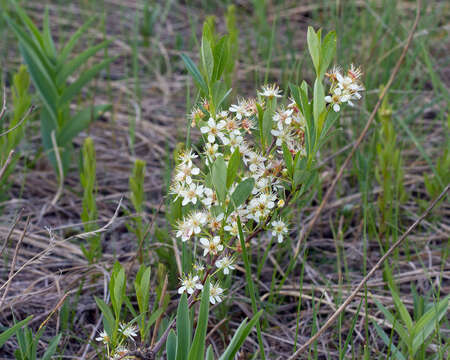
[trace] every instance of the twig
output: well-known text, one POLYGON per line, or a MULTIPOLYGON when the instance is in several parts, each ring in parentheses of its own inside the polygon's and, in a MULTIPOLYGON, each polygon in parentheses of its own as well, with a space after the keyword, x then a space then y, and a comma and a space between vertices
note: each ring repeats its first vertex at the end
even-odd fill
POLYGON ((4 174, 12 159, 12 157, 14 154, 14 150, 11 150, 3 166, 0 170, 0 179, 2 178, 4 174))
POLYGON ((22 208, 19 212, 5 239, 4 243, 0 251, 0 257, 1 257, 6 247, 13 232, 21 217, 24 209, 22 208))
POLYGON ((311 220, 300 234, 297 242, 294 259, 297 257, 300 251, 300 246, 302 242, 309 234, 315 225, 320 215, 339 181, 343 175, 344 171, 348 165, 354 154, 364 139, 370 127, 374 120, 380 106, 384 98, 392 84, 397 74, 409 48, 412 42, 413 36, 419 21, 421 10, 421 0, 417 0, 416 17, 407 39, 406 43, 400 56, 394 68, 386 85, 381 92, 377 102, 365 126, 360 135, 354 144, 351 151, 345 160, 336 177, 334 177, 333 181, 322 200, 322 201, 311 220))
POLYGON ((47 317, 40 325, 38 331, 42 329, 48 322, 53 315, 63 304, 67 297, 68 297, 69 293, 67 291, 67 293, 63 295, 63 296, 57 303, 53 309, 47 317))
POLYGON ((30 217, 28 215, 27 220, 24 229, 16 245, 8 277, 8 279, 5 284, 6 284, 6 287, 0 301, 0 308, 1 308, 8 292, 11 283, 10 279, 14 278, 13 277, 15 267, 20 246, 25 236, 30 221, 30 217))
POLYGON ((321 336, 325 331, 339 316, 358 294, 359 292, 372 275, 377 271, 384 262, 394 251, 407 237, 421 222, 431 211, 435 206, 444 196, 449 191, 450 185, 447 185, 440 195, 435 199, 427 209, 407 230, 398 240, 395 244, 393 244, 390 248, 378 261, 343 303, 317 332, 313 337, 312 337, 287 360, 294 360, 321 336))
MULTIPOLYGON (((9 129, 4 132, 0 134, 0 137, 4 136, 13 131, 16 129, 21 126, 21 125, 26 119, 34 109, 34 106, 31 106, 27 111, 18 124, 16 124, 13 128, 9 129)), ((0 118, 1 120, 1 115, 0 118)))
POLYGON ((6 110, 6 89, 7 88, 3 87, 3 99, 2 108, 0 112, 0 120, 2 119, 6 110))
POLYGON ((64 174, 63 167, 60 155, 59 149, 57 144, 55 135, 55 131, 53 130, 51 134, 51 138, 54 151, 58 167, 59 179, 59 183, 57 191, 52 201, 51 202, 52 207, 56 204, 60 197, 63 191, 64 178, 64 174))

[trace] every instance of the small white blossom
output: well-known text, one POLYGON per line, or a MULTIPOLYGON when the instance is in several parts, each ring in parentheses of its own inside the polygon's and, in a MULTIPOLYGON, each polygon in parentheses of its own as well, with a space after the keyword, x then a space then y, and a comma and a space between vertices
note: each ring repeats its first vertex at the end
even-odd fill
POLYGON ((129 350, 123 346, 118 346, 115 350, 113 355, 111 356, 110 357, 111 360, 115 360, 124 359, 128 357, 124 357, 128 354, 129 350))
POLYGON ((199 168, 195 167, 192 162, 190 160, 186 162, 183 162, 176 167, 176 170, 174 178, 176 182, 177 181, 181 183, 184 182, 189 185, 192 183, 192 177, 190 176, 198 175, 200 172, 199 168))
POLYGON ((181 284, 182 286, 178 289, 178 293, 181 294, 184 292, 186 292, 190 295, 194 293, 195 290, 200 290, 204 287, 203 286, 200 281, 198 276, 197 275, 193 276, 191 274, 187 274, 189 275, 183 277, 181 280, 181 284))
POLYGON ((215 266, 221 270, 223 270, 224 275, 228 275, 230 272, 230 270, 234 270, 235 268, 233 264, 234 264, 234 259, 231 258, 227 256, 225 256, 220 259, 219 259, 215 262, 215 266))
POLYGON ((207 136, 208 142, 213 143, 216 141, 216 137, 222 137, 223 135, 222 130, 225 126, 225 121, 222 120, 217 123, 216 122, 213 118, 209 118, 209 119, 206 126, 201 127, 200 130, 202 134, 207 134, 207 136))
POLYGON ((205 224, 207 219, 206 215, 203 212, 199 211, 193 213, 188 217, 178 222, 178 230, 175 236, 179 238, 184 242, 188 240, 195 234, 199 234, 201 231, 201 226, 205 224))
POLYGON ((214 283, 216 284, 212 284, 210 288, 210 301, 213 305, 222 301, 222 297, 224 290, 221 288, 219 283, 214 283))
POLYGON ((272 221, 271 226, 272 224, 272 236, 277 237, 278 244, 279 242, 280 244, 283 240, 283 238, 288 232, 288 230, 286 224, 281 220, 277 220, 279 221, 272 221))
POLYGON ((188 163, 192 163, 193 160, 199 156, 192 152, 192 150, 187 150, 189 151, 184 151, 179 154, 179 158, 180 162, 185 164, 188 163))
POLYGON ((188 188, 182 189, 180 193, 180 195, 183 199, 182 204, 182 206, 185 206, 191 203, 195 205, 197 203, 197 199, 201 197, 203 193, 203 185, 199 185, 195 183, 191 183, 188 188))
POLYGON ((282 109, 276 112, 273 116, 273 120, 277 125, 280 129, 285 125, 289 125, 292 123, 292 119, 293 109, 282 109))
POLYGON ((215 144, 209 143, 208 142, 205 146, 205 153, 208 157, 211 160, 215 159, 216 155, 218 151, 218 144, 214 143, 215 144))
POLYGON ((245 164, 249 167, 249 170, 253 173, 257 172, 260 167, 265 165, 264 164, 265 160, 266 162, 266 158, 257 152, 251 151, 252 152, 248 152, 247 156, 243 159, 245 164))
POLYGON ((208 221, 208 225, 212 232, 216 232, 219 231, 222 226, 222 221, 224 217, 224 214, 222 213, 218 214, 220 215, 215 216, 211 214, 209 214, 208 221))
POLYGON ((210 207, 218 204, 218 200, 215 191, 209 188, 205 188, 203 193, 204 197, 202 200, 202 202, 206 207, 210 207))
POLYGON ((244 117, 250 116, 249 112, 248 111, 247 104, 243 99, 239 99, 237 106, 236 104, 231 105, 229 109, 229 111, 235 113, 236 118, 240 120, 244 117))
POLYGON ((281 97, 281 92, 279 89, 278 85, 274 84, 270 84, 272 85, 267 85, 262 87, 262 91, 257 93, 261 96, 268 97, 270 98, 277 97, 277 98, 281 97))
POLYGON ((137 336, 137 327, 134 325, 127 324, 123 323, 120 323, 119 327, 119 331, 126 337, 132 339, 132 338, 137 336))
POLYGON ((104 330, 100 332, 99 335, 95 340, 99 342, 103 342, 104 344, 108 344, 110 342, 110 338, 108 334, 107 334, 105 330, 104 330))
POLYGON ((209 253, 215 255, 223 250, 223 245, 219 243, 221 242, 221 241, 219 236, 214 236, 213 238, 209 239, 205 238, 201 238, 200 241, 201 245, 204 247, 204 251, 203 256, 205 256, 209 253))

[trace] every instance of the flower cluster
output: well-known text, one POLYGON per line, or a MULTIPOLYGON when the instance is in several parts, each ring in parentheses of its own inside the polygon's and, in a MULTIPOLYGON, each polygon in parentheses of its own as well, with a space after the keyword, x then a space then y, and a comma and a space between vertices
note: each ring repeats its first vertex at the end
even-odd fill
POLYGON ((95 339, 97 341, 103 343, 106 347, 107 355, 109 360, 127 359, 126 354, 130 351, 124 345, 128 340, 135 341, 134 339, 137 335, 138 330, 136 326, 131 324, 120 323, 118 328, 119 332, 119 341, 113 349, 110 337, 104 329, 99 334, 95 339))
POLYGON ((362 73, 359 68, 355 68, 353 63, 348 70, 346 75, 342 75, 340 67, 335 67, 331 72, 327 74, 332 83, 330 90, 330 95, 325 97, 325 102, 332 104, 333 109, 336 113, 340 111, 340 104, 347 103, 352 106, 353 104, 351 100, 359 100, 361 97, 360 92, 364 90, 360 80, 362 73))
MULTIPOLYGON (((287 195, 292 189, 292 176, 286 166, 286 156, 290 156, 292 160, 307 156, 305 145, 306 120, 299 106, 292 98, 287 106, 277 106, 277 101, 283 95, 277 85, 269 85, 262 88, 257 98, 240 99, 226 109, 211 110, 212 106, 205 100, 191 111, 191 125, 199 128, 204 141, 204 146, 195 152, 188 150, 178 154, 177 163, 171 186, 174 201, 180 201, 184 215, 178 222, 176 235, 182 242, 193 241, 196 261, 191 272, 182 276, 178 292, 193 295, 202 290, 207 275, 220 277, 230 275, 234 269, 235 255, 240 251, 239 222, 245 239, 256 231, 265 233, 281 244, 289 233, 282 211, 287 201, 287 195), (226 193, 221 195, 211 171, 219 160, 226 169, 237 167, 236 174, 226 186, 226 193), (251 180, 253 186, 247 197, 239 201, 238 206, 233 206, 236 200, 233 195, 239 185, 247 180, 251 180), (262 122, 267 122, 266 115, 270 115, 269 130, 262 122), (232 163, 238 153, 239 164, 232 163)), ((358 81, 361 72, 352 67, 344 77, 337 68, 329 75, 332 81, 330 92, 334 95, 324 98, 330 104, 327 110, 340 111, 339 105, 359 98, 363 88, 358 81)), ((213 305, 221 301, 224 291, 217 280, 211 282, 210 300, 213 305)), ((218 182, 229 182, 228 175, 218 182)))

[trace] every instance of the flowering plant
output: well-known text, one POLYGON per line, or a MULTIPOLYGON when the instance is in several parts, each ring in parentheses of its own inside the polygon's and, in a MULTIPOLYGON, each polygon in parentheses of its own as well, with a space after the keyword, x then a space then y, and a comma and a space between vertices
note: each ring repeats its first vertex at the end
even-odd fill
MULTIPOLYGON (((177 163, 171 186, 176 216, 176 236, 183 243, 191 243, 196 263, 181 278, 180 294, 185 292, 194 298, 202 289, 207 277, 219 274, 229 275, 234 268, 234 263, 242 248, 238 240, 240 222, 246 246, 259 234, 265 232, 280 244, 289 233, 288 224, 284 209, 295 199, 306 196, 317 176, 316 157, 318 151, 326 140, 342 106, 361 97, 360 92, 364 89, 360 81, 361 71, 352 65, 345 75, 338 66, 326 72, 334 57, 336 46, 336 35, 332 31, 322 39, 321 31, 315 32, 312 28, 308 29, 308 45, 316 75, 311 100, 308 85, 304 80, 300 86, 290 85, 290 97, 287 106, 280 103, 284 95, 277 84, 263 86, 254 98, 240 99, 229 107, 225 105, 231 89, 227 89, 221 80, 222 64, 227 56, 223 38, 218 41, 210 29, 205 25, 201 47, 201 65, 200 70, 188 57, 182 56, 203 98, 192 110, 190 116, 191 126, 199 129, 204 143, 200 148, 191 146, 177 154, 177 163), (324 77, 329 79, 329 94, 325 96, 324 77)), ((212 283, 210 301, 214 303, 221 301, 225 291, 217 281, 212 283)))

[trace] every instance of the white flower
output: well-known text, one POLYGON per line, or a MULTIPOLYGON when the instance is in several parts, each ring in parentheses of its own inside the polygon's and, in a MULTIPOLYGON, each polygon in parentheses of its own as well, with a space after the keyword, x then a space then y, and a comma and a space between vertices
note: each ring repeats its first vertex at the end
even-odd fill
POLYGON ((137 328, 135 325, 131 325, 123 323, 120 323, 119 327, 119 331, 126 337, 128 338, 132 338, 137 336, 137 328))
POLYGON ((206 126, 201 127, 200 130, 202 134, 207 134, 207 136, 208 142, 213 143, 215 142, 216 136, 222 137, 223 135, 224 134, 220 131, 225 127, 225 121, 222 120, 217 123, 216 122, 213 118, 209 118, 209 119, 206 126))
POLYGON ((222 297, 224 290, 221 288, 219 283, 214 283, 216 284, 212 284, 210 288, 210 301, 213 305, 222 301, 222 297))
POLYGON ((248 217, 258 222, 269 214, 270 210, 274 208, 276 199, 275 195, 271 194, 267 194, 263 193, 258 198, 252 198, 250 202, 248 207, 249 213, 248 217))
POLYGON ((129 352, 128 349, 123 346, 118 346, 115 350, 113 355, 109 358, 112 360, 115 360, 124 359, 128 352, 129 352))
POLYGON ((247 103, 242 99, 240 99, 237 105, 235 104, 231 105, 229 109, 230 112, 232 112, 236 114, 236 118, 240 120, 244 117, 250 116, 249 112, 248 111, 247 103))
POLYGON ((182 206, 187 206, 190 202, 195 205, 197 202, 197 198, 201 197, 203 193, 203 185, 198 185, 195 183, 191 183, 188 188, 182 189, 180 193, 180 195, 183 199, 182 204, 182 206))
POLYGON ((273 116, 273 120, 277 125, 278 123, 278 128, 280 129, 285 125, 289 125, 292 123, 292 119, 293 109, 281 109, 274 114, 273 116))
POLYGON ((226 145, 230 146, 230 150, 232 153, 234 152, 236 148, 241 148, 239 147, 243 144, 244 140, 242 136, 233 132, 234 133, 230 133, 228 137, 222 137, 221 140, 223 141, 224 145, 226 145))
POLYGON ((326 96, 325 99, 326 102, 333 104, 333 109, 336 113, 340 111, 340 104, 343 103, 348 102, 346 101, 350 100, 350 96, 346 94, 343 93, 340 87, 336 87, 332 92, 332 95, 326 96))
POLYGON ((175 181, 182 182, 180 183, 184 182, 189 185, 192 183, 192 175, 198 175, 200 172, 199 168, 195 167, 190 159, 189 161, 185 162, 183 162, 177 166, 175 175, 174 177, 175 181))
POLYGON ((237 221, 233 219, 230 225, 229 222, 225 227, 224 225, 224 230, 230 233, 231 235, 236 236, 237 236, 239 232, 238 230, 238 226, 237 221))
POLYGON ((192 163, 193 159, 197 158, 198 156, 190 150, 186 151, 183 151, 179 154, 179 158, 180 162, 185 164, 188 163, 192 163))
POLYGON ((253 151, 249 151, 244 158, 244 162, 248 167, 249 165, 249 170, 253 173, 257 172, 260 167, 263 166, 266 159, 265 157, 258 153, 253 151))
POLYGON ((99 335, 95 340, 99 342, 103 342, 104 344, 108 344, 110 342, 110 338, 108 334, 107 334, 105 330, 104 330, 100 332, 99 335))
POLYGON ((180 238, 184 242, 190 239, 190 238, 193 234, 193 230, 192 225, 189 219, 184 219, 178 222, 178 230, 176 234, 176 237, 180 238))
POLYGON ((271 226, 272 224, 273 229, 272 230, 272 236, 277 237, 278 244, 279 242, 280 244, 283 240, 283 238, 288 232, 288 230, 286 225, 281 219, 277 221, 272 221, 271 226))
POLYGON ((229 117, 225 119, 226 125, 225 123, 225 128, 228 132, 233 133, 239 134, 239 120, 233 117, 229 117))
POLYGON ((214 143, 215 144, 209 143, 208 142, 205 146, 205 153, 209 158, 214 159, 216 156, 218 149, 218 144, 214 143))
POLYGON ((189 217, 189 221, 192 227, 193 233, 198 235, 201 231, 201 226, 205 224, 207 220, 207 217, 205 213, 201 211, 196 211, 198 212, 193 212, 189 217))
POLYGON ((210 207, 218 204, 218 200, 215 191, 209 188, 205 188, 203 193, 205 197, 204 198, 202 201, 202 202, 206 207, 210 207))
POLYGON ((235 268, 233 264, 235 260, 227 256, 225 256, 220 259, 219 259, 215 262, 215 266, 221 270, 223 270, 224 275, 228 275, 230 272, 230 270, 234 270, 235 268))
POLYGON ((208 220, 208 224, 211 230, 211 231, 216 232, 220 229, 222 225, 222 221, 224 217, 224 214, 222 213, 217 216, 213 216, 212 214, 209 215, 208 220))
POLYGON ((190 295, 194 293, 195 290, 200 290, 204 287, 203 286, 199 280, 199 278, 197 275, 193 276, 190 274, 186 276, 184 276, 181 280, 181 284, 182 286, 178 289, 178 293, 181 294, 184 292, 186 292, 190 295))
POLYGON ((282 146, 283 141, 287 144, 292 141, 292 132, 290 128, 286 127, 285 127, 281 129, 275 129, 271 130, 271 134, 277 138, 276 143, 277 146, 282 146))
POLYGON ((220 244, 220 240, 221 241, 219 236, 214 236, 212 239, 202 238, 201 237, 200 242, 204 248, 204 251, 203 256, 205 256, 209 253, 215 255, 219 252, 223 250, 223 245, 220 244))
POLYGON ((281 92, 279 89, 278 85, 274 84, 270 85, 267 85, 262 87, 262 92, 258 92, 259 95, 262 96, 271 98, 276 97, 281 97, 281 92))
POLYGON ((189 217, 182 220, 178 223, 178 230, 175 236, 179 238, 184 242, 190 239, 193 234, 199 234, 201 231, 201 225, 205 224, 207 219, 205 214, 201 211, 192 213, 189 217))

